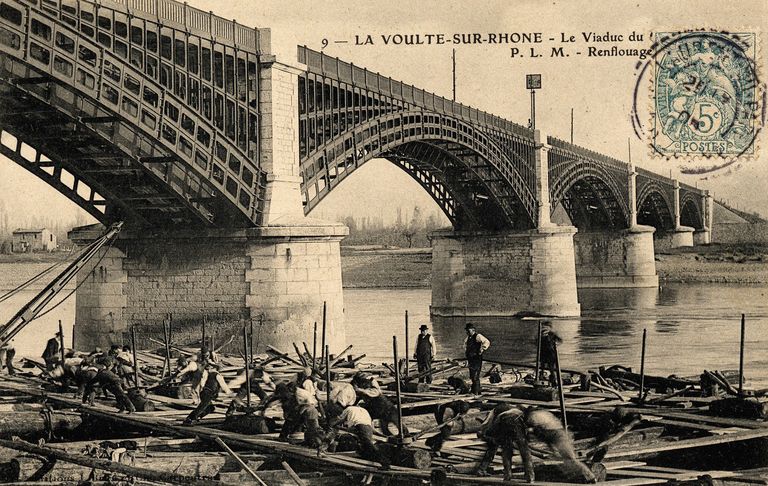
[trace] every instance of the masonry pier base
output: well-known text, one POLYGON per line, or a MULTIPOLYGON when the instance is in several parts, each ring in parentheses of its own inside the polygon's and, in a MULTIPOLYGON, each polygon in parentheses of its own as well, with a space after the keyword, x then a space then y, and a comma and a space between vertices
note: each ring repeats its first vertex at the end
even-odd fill
MULTIPOLYGON (((339 242, 347 233, 346 226, 316 223, 299 226, 277 226, 232 230, 202 230, 168 233, 133 233, 124 231, 102 259, 96 258, 78 276, 74 335, 77 348, 83 349, 123 342, 127 331, 134 325, 150 334, 161 333, 161 324, 170 312, 173 318, 174 342, 192 342, 200 339, 203 318, 207 321, 207 336, 218 336, 219 342, 239 333, 242 325, 252 320, 262 352, 267 343, 284 350, 291 349, 291 342, 311 342, 313 322, 322 320, 323 302, 327 303, 328 342, 332 349, 342 349, 345 340, 339 242)), ((69 237, 80 244, 90 241, 100 233, 101 226, 76 228, 69 237)))
POLYGON ((656 274, 653 235, 655 228, 647 226, 637 225, 628 229, 620 230, 592 231, 578 232, 574 238, 577 282, 580 288, 653 287, 658 287, 658 275, 656 274))
POLYGON ((710 228, 705 228, 701 230, 696 230, 693 234, 693 245, 706 245, 711 244, 711 235, 712 233, 710 228))
POLYGON ((658 232, 654 235, 654 246, 656 251, 665 251, 673 248, 686 247, 690 247, 694 245, 694 238, 695 232, 694 228, 685 226, 680 226, 674 229, 658 232))
POLYGON ((573 244, 574 227, 550 225, 541 229, 512 232, 478 232, 440 231, 432 234, 432 315, 439 316, 509 316, 522 311, 532 311, 554 316, 571 317, 580 315, 580 306, 577 299, 573 244))

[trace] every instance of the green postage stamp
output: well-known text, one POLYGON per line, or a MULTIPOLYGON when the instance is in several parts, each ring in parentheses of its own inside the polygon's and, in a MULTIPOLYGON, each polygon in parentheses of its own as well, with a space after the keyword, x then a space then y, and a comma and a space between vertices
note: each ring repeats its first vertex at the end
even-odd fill
POLYGON ((757 153, 756 140, 761 123, 759 82, 756 62, 758 53, 756 33, 696 32, 662 33, 657 35, 658 48, 653 77, 653 114, 652 147, 656 153, 669 157, 713 157, 728 158, 753 156, 757 153))

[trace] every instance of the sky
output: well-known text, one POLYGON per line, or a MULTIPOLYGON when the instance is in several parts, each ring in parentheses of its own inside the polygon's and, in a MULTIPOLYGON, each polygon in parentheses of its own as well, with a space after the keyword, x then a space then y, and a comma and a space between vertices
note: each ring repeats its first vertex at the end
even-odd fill
MULTIPOLYGON (((574 143, 625 160, 630 152, 633 161, 640 167, 676 177, 689 184, 710 189, 716 197, 740 208, 768 215, 768 172, 764 131, 758 139, 759 155, 706 178, 679 175, 680 161, 652 157, 647 140, 636 137, 630 117, 636 99, 640 118, 647 121, 651 101, 646 80, 641 80, 638 94, 638 58, 629 57, 589 57, 573 53, 592 47, 648 48, 651 44, 650 33, 706 28, 738 32, 757 32, 764 44, 768 27, 768 2, 751 0, 730 3, 719 1, 627 1, 597 2, 581 0, 568 2, 448 0, 401 1, 397 0, 338 1, 258 0, 190 0, 188 4, 250 26, 270 27, 273 52, 282 60, 295 64, 297 43, 319 50, 327 39, 326 53, 450 98, 452 93, 451 56, 456 47, 456 100, 525 125, 530 117, 530 96, 525 87, 526 73, 541 73, 543 86, 537 93, 536 125, 543 133, 569 140, 571 108, 574 112, 574 143), (396 35, 419 34, 424 41, 428 34, 467 34, 470 41, 476 32, 486 38, 488 33, 542 35, 544 42, 537 44, 384 45, 396 35), (624 35, 622 42, 584 43, 583 36, 592 32, 601 35, 624 35), (570 57, 550 58, 551 47, 563 46, 570 57), (370 34, 373 45, 357 45, 356 36, 364 41, 370 34), (535 47, 543 57, 529 57, 529 47, 535 47), (644 40, 631 42, 627 38, 632 33, 644 40), (521 49, 513 58, 510 48, 521 49), (560 42, 574 36, 574 43, 560 42)), ((394 221, 398 205, 410 211, 416 204, 428 213, 436 209, 428 195, 410 177, 386 161, 374 161, 353 174, 318 206, 314 216, 334 217, 371 215, 394 221)), ((11 214, 46 212, 56 206, 61 217, 74 217, 79 211, 73 204, 8 160, 0 159, 0 200, 11 214)), ((758 54, 761 83, 767 76, 764 49, 758 54)))

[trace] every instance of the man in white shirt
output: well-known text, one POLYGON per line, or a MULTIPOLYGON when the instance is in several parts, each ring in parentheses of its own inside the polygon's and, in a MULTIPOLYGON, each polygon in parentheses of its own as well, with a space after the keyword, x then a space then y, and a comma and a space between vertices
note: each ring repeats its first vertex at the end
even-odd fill
POLYGON ((474 324, 468 322, 465 326, 467 337, 465 341, 465 354, 472 384, 471 392, 475 395, 480 395, 482 391, 480 381, 483 360, 482 355, 490 346, 490 341, 476 331, 474 324))
POLYGON ((4 364, 7 369, 10 376, 11 375, 15 375, 15 369, 13 365, 13 360, 15 356, 16 352, 15 347, 15 339, 11 339, 4 345, 0 349, 0 372, 4 364))
POLYGON ((366 459, 372 460, 381 463, 383 469, 389 469, 390 465, 390 459, 377 448, 373 440, 373 430, 371 417, 367 410, 358 406, 351 406, 344 409, 336 418, 329 418, 329 426, 334 427, 341 426, 348 430, 356 436, 359 443, 361 456, 366 459))

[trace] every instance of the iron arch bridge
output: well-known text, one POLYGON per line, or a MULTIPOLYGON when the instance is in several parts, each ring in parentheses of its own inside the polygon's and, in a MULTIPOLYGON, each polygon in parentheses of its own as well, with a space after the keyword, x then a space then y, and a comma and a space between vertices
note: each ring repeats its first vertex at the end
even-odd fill
MULTIPOLYGON (((250 28, 172 0, 0 0, 0 152, 51 185, 105 224, 123 220, 137 227, 251 227, 263 224, 269 174, 262 162, 272 156, 262 148, 262 139, 273 132, 276 117, 263 115, 262 107, 273 86, 262 84, 260 75, 270 62, 265 29, 250 28)), ((632 200, 629 188, 630 165, 552 137, 542 141, 528 128, 300 46, 297 59, 307 67, 296 79, 298 125, 292 143, 297 149, 305 214, 311 210, 349 175, 372 158, 386 158, 410 175, 432 196, 457 229, 527 229, 535 227, 539 208, 562 206, 578 228, 627 228, 636 212, 640 222, 663 228, 680 223, 699 228, 704 225, 702 191, 682 184, 675 195, 674 181, 640 169, 637 174, 637 200, 632 200), (541 196, 541 168, 546 166, 548 196, 541 196)))
MULTIPOLYGON (((305 213, 309 212, 350 174, 373 158, 386 158, 408 173, 431 195, 457 229, 527 229, 535 226, 536 212, 541 203, 536 196, 536 166, 541 146, 532 130, 504 119, 452 101, 305 47, 299 47, 299 61, 307 66, 307 71, 299 77, 299 148, 305 213)), ((552 212, 560 204, 578 228, 628 228, 633 210, 640 213, 640 223, 671 230, 675 225, 673 198, 675 181, 644 170, 637 172, 637 189, 643 197, 630 202, 629 181, 631 167, 627 163, 548 136, 546 154, 548 170, 549 201, 552 212)), ((686 194, 690 211, 699 211, 698 228, 702 226, 702 191, 681 184, 681 197, 686 194)))

